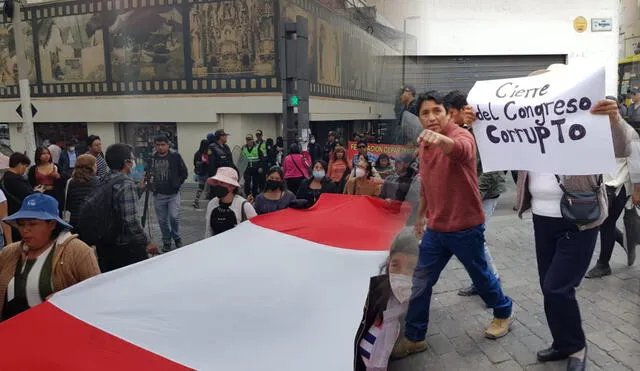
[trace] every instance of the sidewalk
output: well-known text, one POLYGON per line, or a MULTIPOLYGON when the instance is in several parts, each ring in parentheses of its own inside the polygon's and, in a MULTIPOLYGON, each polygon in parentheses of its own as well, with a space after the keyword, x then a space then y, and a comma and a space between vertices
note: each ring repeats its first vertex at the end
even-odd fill
MULTIPOLYGON (((564 370, 565 362, 537 364, 536 352, 551 345, 551 338, 546 322, 538 280, 530 215, 521 220, 513 213, 514 187, 511 183, 508 192, 501 196, 497 210, 487 227, 486 237, 503 280, 503 287, 507 295, 513 298, 515 320, 510 334, 499 340, 488 340, 483 337, 485 328, 493 316, 479 297, 459 297, 456 290, 468 285, 470 280, 462 265, 454 258, 448 265, 434 289, 428 339, 429 349, 425 352, 391 364, 389 371, 484 370, 564 370)), ((611 262, 614 275, 602 279, 584 280, 578 292, 588 343, 589 370, 640 370, 640 262, 626 268, 624 252, 617 246, 611 262)), ((201 201, 201 210, 195 210, 192 205, 195 188, 187 186, 182 192, 181 233, 185 245, 203 238, 206 201, 201 201)), ((154 212, 151 205, 151 231, 154 241, 159 243, 161 239, 154 212)), ((599 242, 593 260, 599 254, 599 242)))

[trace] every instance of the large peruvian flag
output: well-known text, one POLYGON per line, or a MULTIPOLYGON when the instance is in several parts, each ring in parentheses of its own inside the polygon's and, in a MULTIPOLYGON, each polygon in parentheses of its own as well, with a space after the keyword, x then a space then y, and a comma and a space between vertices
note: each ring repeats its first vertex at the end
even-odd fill
POLYGON ((289 209, 255 218, 227 232, 132 266, 98 276, 56 294, 51 300, 0 324, 0 370, 94 371, 151 370, 282 371, 340 371, 352 369, 354 337, 361 318, 370 276, 375 275, 386 256, 392 238, 403 226, 408 214, 408 207, 399 208, 380 200, 366 197, 324 194, 315 206, 308 210, 289 209))

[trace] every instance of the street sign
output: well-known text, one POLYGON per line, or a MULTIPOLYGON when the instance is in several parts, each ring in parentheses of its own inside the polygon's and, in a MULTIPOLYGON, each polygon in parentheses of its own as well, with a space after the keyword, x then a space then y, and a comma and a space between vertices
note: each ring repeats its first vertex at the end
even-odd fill
POLYGON ((611 32, 613 29, 613 22, 612 18, 592 18, 591 21, 591 31, 594 32, 611 32))
MULTIPOLYGON (((21 104, 17 107, 16 111, 18 115, 22 118, 23 117, 22 112, 22 106, 21 104)), ((33 104, 31 104, 32 119, 36 115, 38 111, 37 110, 33 104)))

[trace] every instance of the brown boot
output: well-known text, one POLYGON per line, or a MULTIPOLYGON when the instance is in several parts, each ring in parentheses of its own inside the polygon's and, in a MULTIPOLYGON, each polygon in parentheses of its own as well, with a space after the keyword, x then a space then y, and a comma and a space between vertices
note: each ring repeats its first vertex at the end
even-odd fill
POLYGON ((392 351, 391 356, 392 359, 399 359, 404 358, 412 354, 422 352, 426 350, 427 346, 426 341, 422 341, 416 342, 410 340, 404 337, 403 337, 397 341, 392 351))

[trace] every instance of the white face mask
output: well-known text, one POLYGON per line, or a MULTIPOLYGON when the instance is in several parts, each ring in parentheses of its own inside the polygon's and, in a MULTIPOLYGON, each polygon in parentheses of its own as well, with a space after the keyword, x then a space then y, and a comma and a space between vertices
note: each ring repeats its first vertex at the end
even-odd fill
POLYGON ((73 146, 71 146, 67 149, 69 149, 69 152, 74 152, 75 151, 75 147, 73 146))
POLYGON ((355 171, 355 178, 361 178, 365 176, 365 172, 364 170, 360 168, 356 168, 355 171))
POLYGON ((410 299, 412 290, 412 277, 407 275, 399 274, 389 274, 390 285, 393 293, 396 298, 400 303, 404 303, 410 299))
POLYGON ((315 139, 311 139, 310 142, 311 144, 315 144, 316 140, 315 142, 315 139))

